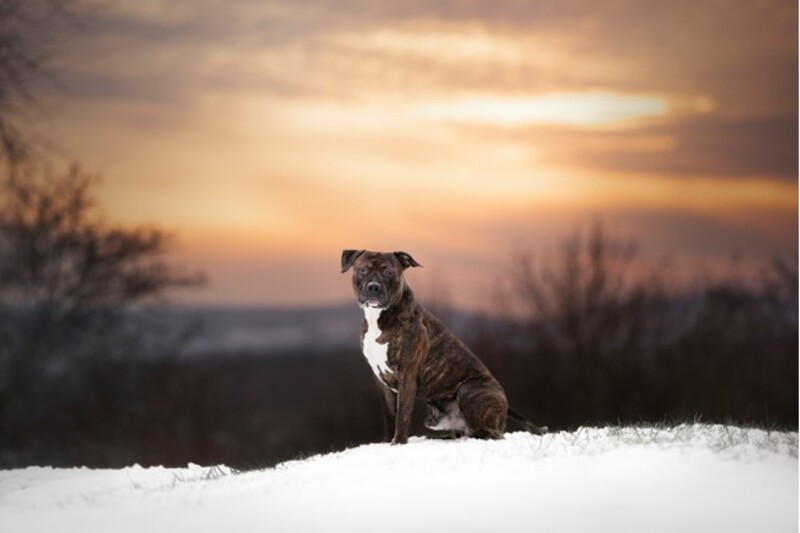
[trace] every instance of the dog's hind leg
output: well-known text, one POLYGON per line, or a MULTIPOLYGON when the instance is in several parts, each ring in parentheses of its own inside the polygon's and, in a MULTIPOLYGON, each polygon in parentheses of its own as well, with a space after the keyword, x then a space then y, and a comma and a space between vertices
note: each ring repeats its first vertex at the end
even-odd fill
POLYGON ((467 425, 466 436, 485 439, 502 439, 505 428, 507 409, 507 401, 504 393, 500 385, 493 381, 464 382, 458 389, 457 398, 459 409, 467 425))

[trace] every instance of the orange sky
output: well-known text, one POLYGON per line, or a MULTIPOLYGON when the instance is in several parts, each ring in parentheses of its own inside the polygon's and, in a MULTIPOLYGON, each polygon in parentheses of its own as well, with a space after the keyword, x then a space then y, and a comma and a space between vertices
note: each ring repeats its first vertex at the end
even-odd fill
POLYGON ((412 275, 423 293, 435 280, 445 280, 454 303, 477 308, 514 251, 551 249, 564 236, 594 220, 603 220, 612 233, 637 239, 644 254, 668 256, 687 269, 715 269, 735 251, 755 265, 776 255, 797 256, 797 7, 794 2, 682 1, 500 1, 254 2, 143 0, 85 4, 90 22, 66 44, 59 67, 63 91, 48 96, 45 130, 61 152, 104 175, 99 203, 110 221, 158 225, 177 231, 179 261, 206 269, 210 286, 182 298, 195 303, 305 305, 349 298, 349 281, 337 273, 341 248, 401 249, 410 252, 427 268, 412 275))

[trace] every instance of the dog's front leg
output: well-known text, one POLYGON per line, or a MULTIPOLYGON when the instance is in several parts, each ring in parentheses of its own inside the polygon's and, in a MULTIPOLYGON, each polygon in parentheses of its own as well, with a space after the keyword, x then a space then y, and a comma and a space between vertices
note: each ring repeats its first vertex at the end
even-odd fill
POLYGON ((405 444, 408 439, 408 435, 416 394, 419 367, 422 359, 427 352, 428 346, 427 330, 420 322, 419 329, 419 335, 412 345, 410 356, 405 360, 407 364, 399 375, 398 384, 397 405, 395 423, 395 432, 391 444, 405 444))
POLYGON ((392 440, 392 444, 406 444, 408 437, 408 431, 410 424, 416 395, 417 381, 417 373, 415 368, 412 376, 412 372, 406 372, 399 381, 397 400, 397 406, 394 436, 392 440))
POLYGON ((396 394, 379 379, 375 378, 377 388, 379 393, 384 422, 384 442, 390 442, 393 438, 395 431, 395 426, 397 402, 396 394))

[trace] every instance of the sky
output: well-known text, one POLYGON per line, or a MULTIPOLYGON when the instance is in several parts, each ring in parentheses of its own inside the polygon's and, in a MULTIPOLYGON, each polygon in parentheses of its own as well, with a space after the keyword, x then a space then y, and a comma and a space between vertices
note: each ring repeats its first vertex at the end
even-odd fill
POLYGON ((450 2, 433 0, 353 1, 97 0, 76 3, 81 25, 58 50, 58 89, 44 97, 42 128, 61 155, 103 175, 97 199, 106 219, 118 224, 159 226, 176 233, 175 261, 207 272, 208 286, 177 297, 180 302, 208 305, 312 305, 343 301, 352 296, 349 279, 338 272, 342 248, 408 251, 424 266, 408 276, 423 295, 445 286, 454 305, 482 309, 497 279, 507 275, 514 254, 525 250, 546 258, 565 238, 599 221, 610 234, 637 241, 644 258, 670 262, 681 275, 725 271, 737 256, 739 268, 755 273, 775 256, 797 258, 797 3, 788 1, 471 1, 450 2))

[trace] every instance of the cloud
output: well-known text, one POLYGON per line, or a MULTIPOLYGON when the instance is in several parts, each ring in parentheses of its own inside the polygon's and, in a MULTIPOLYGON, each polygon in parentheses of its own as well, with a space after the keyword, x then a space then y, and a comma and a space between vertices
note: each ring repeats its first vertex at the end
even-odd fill
MULTIPOLYGON (((665 150, 626 152, 581 150, 573 145, 572 153, 563 155, 570 163, 600 170, 634 172, 642 174, 651 173, 658 175, 737 177, 745 176, 778 177, 789 180, 797 180, 798 137, 797 120, 787 117, 774 117, 733 119, 710 116, 703 116, 684 119, 673 124, 646 127, 639 130, 636 136, 667 138, 672 139, 672 146, 665 150)), ((619 138, 619 145, 624 146, 625 140, 619 138)))
POLYGON ((504 91, 515 94, 551 90, 613 89, 621 92, 706 93, 724 105, 761 106, 768 110, 796 108, 796 97, 785 92, 796 80, 796 6, 785 2, 623 2, 551 1, 535 2, 335 2, 226 2, 203 0, 195 2, 123 2, 103 6, 87 33, 86 57, 95 57, 111 48, 116 64, 102 64, 105 75, 114 77, 133 68, 140 78, 127 86, 171 85, 183 77, 187 93, 227 79, 226 89, 239 85, 270 92, 274 83, 280 93, 288 96, 287 87, 319 97, 337 97, 367 91, 504 91))
POLYGON ((537 155, 537 163, 541 165, 589 169, 602 174, 617 172, 640 175, 687 177, 711 176, 721 180, 746 177, 797 179, 798 133, 796 118, 788 116, 777 116, 732 118, 716 116, 710 113, 681 116, 674 120, 643 122, 634 128, 604 129, 599 130, 538 126, 511 128, 479 128, 470 134, 470 128, 463 128, 464 134, 477 138, 491 138, 524 143, 537 155))

